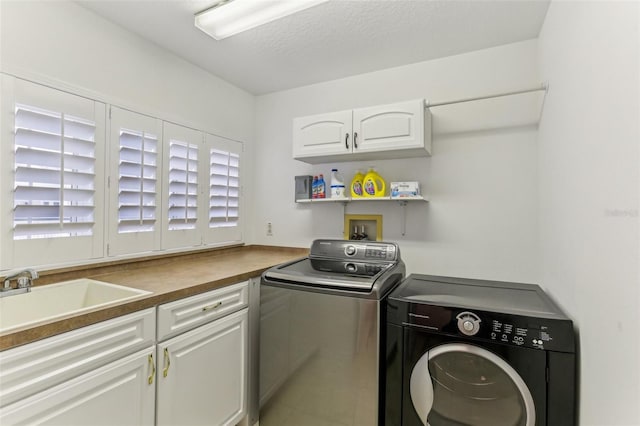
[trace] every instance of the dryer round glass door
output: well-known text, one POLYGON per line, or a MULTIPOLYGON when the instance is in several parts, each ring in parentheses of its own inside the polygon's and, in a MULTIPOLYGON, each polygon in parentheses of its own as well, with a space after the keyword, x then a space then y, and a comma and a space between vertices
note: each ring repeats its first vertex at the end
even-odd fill
POLYGON ((411 374, 410 391, 413 405, 423 424, 431 426, 459 425, 490 426, 535 426, 535 408, 531 393, 518 373, 504 360, 488 350, 468 344, 453 343, 438 346, 427 352, 418 360, 411 374))

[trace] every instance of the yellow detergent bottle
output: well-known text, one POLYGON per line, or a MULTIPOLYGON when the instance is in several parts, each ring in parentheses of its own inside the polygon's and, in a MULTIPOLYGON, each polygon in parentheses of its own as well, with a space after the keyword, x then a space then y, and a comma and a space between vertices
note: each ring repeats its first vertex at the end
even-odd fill
POLYGON ((350 189, 351 197, 356 198, 364 196, 364 190, 363 188, 364 176, 359 169, 355 175, 351 182, 350 189))
POLYGON ((383 178, 371 167, 364 177, 364 197, 380 197, 385 196, 386 184, 383 178))

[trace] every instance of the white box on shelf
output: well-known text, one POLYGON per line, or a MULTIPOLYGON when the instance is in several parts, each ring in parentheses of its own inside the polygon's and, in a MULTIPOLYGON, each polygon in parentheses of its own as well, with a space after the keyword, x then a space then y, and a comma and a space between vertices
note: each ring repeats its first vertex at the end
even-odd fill
POLYGON ((416 197, 420 196, 419 182, 392 182, 390 186, 391 190, 390 192, 391 198, 405 198, 416 197))

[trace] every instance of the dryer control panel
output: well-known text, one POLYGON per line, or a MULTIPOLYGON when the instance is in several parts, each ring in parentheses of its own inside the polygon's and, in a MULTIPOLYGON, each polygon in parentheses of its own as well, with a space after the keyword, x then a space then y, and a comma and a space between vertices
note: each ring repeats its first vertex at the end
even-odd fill
MULTIPOLYGON (((400 325, 412 327, 428 332, 451 335, 456 335, 466 339, 477 339, 504 344, 543 350, 574 352, 575 348, 573 327, 570 321, 550 319, 545 319, 483 311, 423 304, 403 305, 408 309, 400 325)), ((393 309, 394 301, 389 301, 389 309, 393 309)))

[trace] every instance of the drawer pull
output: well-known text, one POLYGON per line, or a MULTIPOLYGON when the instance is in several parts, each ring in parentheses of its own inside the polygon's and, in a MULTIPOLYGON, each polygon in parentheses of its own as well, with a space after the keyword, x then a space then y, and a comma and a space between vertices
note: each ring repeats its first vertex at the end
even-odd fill
POLYGON ((168 348, 165 348, 164 351, 164 362, 163 377, 167 377, 170 365, 170 359, 169 355, 168 348))
POLYGON ((156 370, 155 365, 155 363, 153 359, 153 354, 149 354, 148 359, 149 365, 151 369, 151 372, 148 378, 148 384, 152 386, 153 382, 156 370))
POLYGON ((202 311, 206 311, 210 310, 215 309, 222 305, 222 304, 221 300, 220 302, 217 302, 211 305, 206 306, 202 308, 202 311))

